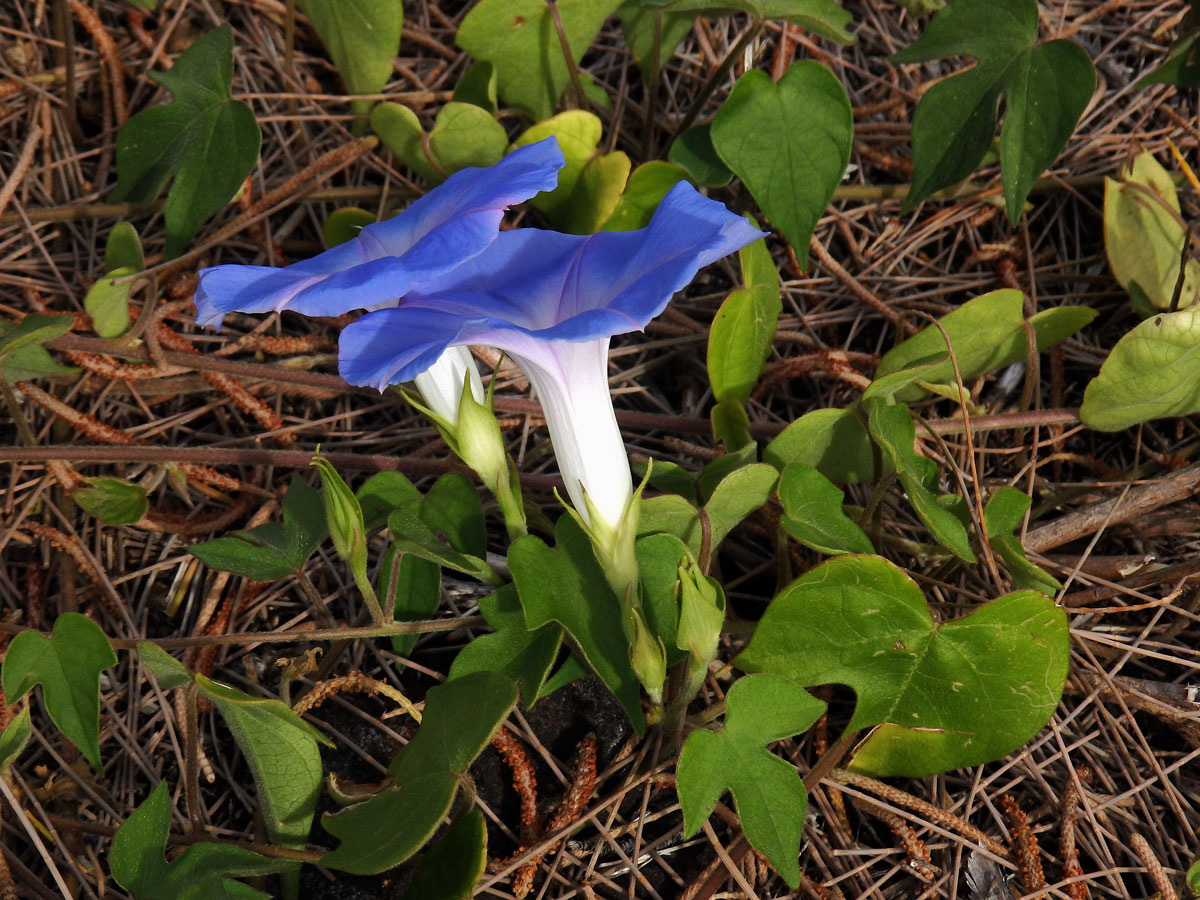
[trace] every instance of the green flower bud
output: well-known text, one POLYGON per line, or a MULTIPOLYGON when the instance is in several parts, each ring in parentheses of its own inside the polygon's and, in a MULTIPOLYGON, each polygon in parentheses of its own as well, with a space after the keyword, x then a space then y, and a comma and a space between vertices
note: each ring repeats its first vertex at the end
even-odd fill
POLYGON ((318 468, 322 483, 322 498, 325 510, 327 526, 336 551, 350 568, 353 576, 377 623, 382 623, 383 615, 376 594, 367 574, 367 537, 362 510, 358 500, 329 460, 318 455, 309 464, 318 468))

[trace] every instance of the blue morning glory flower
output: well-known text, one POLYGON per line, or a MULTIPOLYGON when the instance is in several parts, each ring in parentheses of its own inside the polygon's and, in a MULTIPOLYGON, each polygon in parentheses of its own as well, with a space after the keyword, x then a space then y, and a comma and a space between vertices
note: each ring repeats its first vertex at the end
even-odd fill
POLYGON ((358 237, 308 259, 283 268, 247 265, 224 265, 202 270, 195 298, 198 324, 219 326, 226 312, 257 313, 287 309, 310 316, 336 316, 355 309, 367 309, 395 301, 417 285, 441 275, 482 251, 496 238, 505 208, 555 187, 564 158, 553 137, 519 149, 489 168, 464 168, 391 219, 364 227, 358 237))
POLYGON ((607 352, 611 336, 641 329, 664 309, 673 294, 689 283, 700 268, 763 236, 755 227, 682 182, 663 199, 647 228, 636 231, 575 235, 525 228, 500 233, 487 249, 443 275, 407 292, 399 306, 370 312, 342 330, 339 355, 340 373, 349 383, 383 388, 409 380, 427 369, 450 347, 477 343, 501 349, 513 357, 533 383, 543 407, 558 462, 573 506, 594 532, 619 530, 632 494, 630 469, 611 403, 607 375, 607 352))

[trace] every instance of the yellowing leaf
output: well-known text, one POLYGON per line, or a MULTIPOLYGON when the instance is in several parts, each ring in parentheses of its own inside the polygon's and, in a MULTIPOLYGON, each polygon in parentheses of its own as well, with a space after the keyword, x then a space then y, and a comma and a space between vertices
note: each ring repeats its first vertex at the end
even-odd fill
MULTIPOLYGON (((1105 178, 1104 231, 1106 250, 1113 275, 1126 290, 1134 293, 1134 283, 1157 310, 1168 310, 1179 274, 1180 259, 1185 235, 1176 188, 1171 176, 1149 151, 1138 154, 1131 166, 1123 166, 1117 179, 1105 178)), ((1200 263, 1190 257, 1186 266, 1184 282, 1180 296, 1180 308, 1188 306, 1194 301, 1200 281, 1200 263)))

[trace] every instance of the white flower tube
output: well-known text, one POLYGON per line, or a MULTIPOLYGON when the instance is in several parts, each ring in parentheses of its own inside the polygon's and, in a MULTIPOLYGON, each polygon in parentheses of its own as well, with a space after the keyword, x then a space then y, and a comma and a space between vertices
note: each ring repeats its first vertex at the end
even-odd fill
POLYGON ((617 424, 609 390, 607 367, 609 342, 607 338, 585 341, 551 341, 536 345, 536 354, 526 354, 514 351, 512 355, 533 384, 545 415, 557 462, 573 507, 594 531, 618 530, 624 520, 632 493, 632 479, 625 446, 617 424))
POLYGON ((475 362, 468 349, 463 346, 448 347, 434 364, 423 372, 415 376, 413 380, 426 406, 452 426, 458 426, 459 409, 465 379, 469 378, 472 395, 477 403, 483 404, 485 399, 484 389, 475 362))

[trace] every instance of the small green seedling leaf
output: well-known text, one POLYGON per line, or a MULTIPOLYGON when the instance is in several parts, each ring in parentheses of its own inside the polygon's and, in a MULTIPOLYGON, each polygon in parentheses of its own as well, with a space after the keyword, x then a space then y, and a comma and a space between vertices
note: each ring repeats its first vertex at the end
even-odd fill
POLYGON ((421 856, 418 867, 404 896, 408 900, 468 900, 473 895, 475 885, 484 872, 487 860, 487 838, 486 825, 482 812, 477 808, 473 808, 449 826, 444 834, 421 856))
POLYGON ((869 554, 874 552, 873 546, 861 528, 845 515, 842 508, 845 494, 813 467, 795 462, 784 468, 779 482, 778 493, 784 512, 781 523, 787 533, 804 545, 826 555, 849 553, 869 554))
POLYGON ((231 881, 232 877, 249 877, 295 871, 299 866, 297 862, 266 857, 242 848, 211 842, 193 843, 169 864, 165 859, 171 816, 171 804, 165 782, 160 782, 149 796, 116 831, 108 859, 114 880, 137 900, 249 900, 268 896, 242 883, 231 881))
POLYGON ((853 754, 849 767, 881 776, 920 777, 999 759, 1031 738, 1048 721, 1061 695, 1069 659, 1069 634, 1065 613, 1044 595, 1030 591, 1012 593, 984 605, 958 620, 936 623, 918 586, 901 569, 876 556, 842 556, 828 561, 793 582, 769 605, 746 650, 733 663, 744 671, 772 673, 805 686, 839 683, 848 685, 857 693, 857 705, 846 730, 872 729, 853 754))
POLYGON ((567 212, 556 220, 556 224, 565 232, 577 234, 590 234, 600 230, 603 225, 616 211, 630 175, 631 161, 624 152, 617 151, 595 157, 585 165, 567 201, 567 212))
POLYGON ((520 686, 523 706, 530 707, 537 700, 561 646, 563 631, 559 625, 553 623, 531 630, 526 626, 524 611, 514 585, 506 585, 493 593, 479 600, 479 610, 495 633, 476 636, 456 656, 449 672, 450 680, 478 671, 490 671, 502 673, 520 686))
POLYGON ((798 25, 821 36, 846 44, 854 43, 855 38, 844 30, 852 16, 832 0, 642 0, 643 4, 652 9, 658 8, 675 12, 687 11, 708 16, 721 16, 744 13, 761 20, 779 20, 798 25))
POLYGON ((495 164, 505 155, 508 147, 508 138, 502 126, 487 112, 477 105, 451 101, 439 111, 429 138, 430 150, 447 176, 467 167, 486 167, 495 164))
POLYGON ((871 481, 876 477, 873 446, 865 424, 854 408, 842 409, 821 409, 808 413, 791 423, 765 447, 763 455, 764 461, 781 470, 790 463, 803 463, 816 469, 834 483, 857 483, 871 481))
POLYGON ((1188 887, 1194 895, 1200 896, 1200 860, 1192 863, 1187 872, 1185 878, 1188 887))
POLYGON ((765 71, 751 70, 740 78, 713 120, 711 134, 715 151, 750 191, 763 213, 791 244, 803 267, 807 267, 809 240, 817 220, 828 205, 846 169, 852 144, 853 121, 849 100, 839 80, 824 66, 811 60, 794 63, 776 84, 765 71))
POLYGON ((584 169, 597 154, 602 131, 602 123, 595 114, 582 110, 568 110, 531 126, 512 144, 514 149, 532 144, 551 136, 555 137, 566 161, 559 173, 557 186, 551 191, 539 193, 532 201, 533 205, 546 214, 552 222, 560 222, 571 214, 571 197, 584 169))
POLYGON ((725 187, 732 179, 733 173, 717 153, 712 143, 711 124, 691 127, 678 136, 672 144, 668 156, 670 161, 682 167, 696 183, 709 187, 725 187))
POLYGON ((346 207, 334 211, 328 216, 323 225, 323 235, 326 246, 331 247, 344 243, 357 238, 364 227, 377 221, 376 216, 371 212, 355 207, 346 207))
MULTIPOLYGON (((946 336, 950 341, 962 382, 1027 358, 1029 340, 1025 325, 1023 294, 1018 290, 1001 289, 976 297, 939 319, 940 327, 929 325, 893 348, 881 359, 873 382, 863 397, 890 396, 905 402, 913 402, 929 395, 929 389, 923 385, 955 385, 955 368, 947 350, 946 336)), ((1029 319, 1039 351, 1059 343, 1092 321, 1096 312, 1088 307, 1069 306, 1045 310, 1029 319)))
POLYGON ((1014 533, 1020 526, 1031 505, 1030 498, 1022 492, 1008 485, 997 490, 988 501, 984 511, 984 518, 987 535, 991 547, 1004 561, 1012 576, 1014 590, 1033 590, 1051 596, 1062 590, 1062 584, 1048 573, 1028 560, 1023 547, 1014 533))
POLYGON ((126 222, 119 222, 109 233, 106 243, 104 271, 109 273, 122 268, 138 272, 145 268, 144 254, 139 235, 132 225, 126 222))
POLYGON ((108 272, 92 285, 85 296, 84 303, 85 310, 92 320, 92 327, 99 338, 112 339, 123 335, 128 329, 130 325, 129 301, 134 282, 120 280, 137 273, 133 268, 120 268, 108 272))
POLYGON ((915 173, 902 210, 906 213, 935 191, 954 185, 970 175, 992 145, 1001 97, 1006 98, 1005 117, 1000 140, 1000 160, 1008 218, 1014 225, 1037 178, 1060 154, 1093 93, 1096 73, 1085 49, 1066 39, 1037 42, 1038 6, 1035 0, 958 0, 937 14, 914 44, 892 57, 894 63, 914 63, 960 55, 975 58, 977 65, 937 83, 923 94, 912 119, 912 132, 915 173))
POLYGON ((65 613, 56 620, 50 639, 34 630, 22 631, 12 639, 4 659, 0 680, 7 702, 13 705, 37 684, 41 684, 46 708, 51 720, 80 751, 97 772, 101 771, 99 740, 99 681, 101 672, 116 665, 117 660, 108 638, 92 620, 78 613, 65 613))
POLYGON ((293 475, 283 506, 283 522, 271 522, 249 530, 235 532, 189 548, 189 552, 214 569, 228 571, 259 581, 274 581, 299 572, 313 551, 328 535, 324 506, 319 492, 310 487, 297 475, 293 475))
POLYGON ((85 512, 100 519, 103 524, 115 526, 136 523, 144 517, 149 507, 145 489, 139 486, 120 479, 106 477, 86 478, 87 487, 78 488, 72 496, 75 501, 85 512))
POLYGON ((553 550, 535 535, 519 537, 511 546, 508 555, 509 566, 524 609, 527 628, 536 631, 552 621, 562 625, 574 640, 588 664, 615 695, 638 732, 643 730, 639 683, 631 667, 628 647, 622 628, 620 603, 608 584, 583 529, 570 516, 559 517, 555 530, 556 546, 553 550))
MULTIPOLYGON (((1170 175, 1147 150, 1133 159, 1132 166, 1122 166, 1117 179, 1105 178, 1104 221, 1105 246, 1111 270, 1118 283, 1133 295, 1136 286, 1156 310, 1169 310, 1178 279, 1185 234, 1176 187, 1170 175)), ((1200 263, 1189 255, 1179 299, 1179 307, 1188 307, 1194 302, 1200 282, 1200 263)))
POLYGON ((677 790, 684 817, 684 838, 694 835, 711 814, 724 791, 732 791, 743 831, 754 848, 763 854, 791 887, 797 888, 800 878, 798 858, 808 799, 802 780, 794 766, 767 750, 766 745, 809 729, 824 712, 826 705, 793 682, 769 675, 753 675, 737 679, 726 698, 726 719, 724 731, 693 730, 684 747, 677 768, 677 790))
MULTIPOLYGON (((471 9, 461 23, 456 38, 458 45, 478 61, 493 63, 496 72, 499 95, 510 105, 539 120, 551 115, 570 77, 560 38, 547 0, 483 0, 471 9)), ((557 0, 556 6, 574 63, 578 62, 610 15, 616 10, 621 0, 557 0)))
POLYGON ((73 317, 68 315, 48 316, 37 314, 28 314, 19 323, 0 322, 0 373, 10 384, 42 376, 69 375, 79 371, 73 367, 62 366, 51 357, 43 345, 47 342, 69 331, 73 323, 73 317))
POLYGON ((895 471, 916 512, 938 543, 965 561, 974 562, 976 558, 965 526, 941 501, 936 493, 937 467, 932 460, 918 456, 914 449, 915 425, 908 409, 904 404, 889 404, 883 400, 876 398, 867 401, 870 433, 895 471))
POLYGON ((646 226, 661 201, 674 186, 687 177, 683 169, 673 163, 656 160, 638 166, 629 177, 616 208, 604 224, 602 230, 609 231, 621 231, 636 230, 646 226))
POLYGON ((1200 303, 1174 313, 1160 313, 1140 323, 1117 342, 1095 378, 1087 385, 1079 418, 1090 428, 1106 432, 1116 431, 1153 419, 1189 415, 1200 410, 1200 303))
POLYGON ((408 108, 393 102, 381 102, 370 111, 369 125, 387 148, 423 179, 436 184, 441 182, 445 176, 438 169, 425 148, 425 132, 416 114, 408 108))
POLYGON ((246 758, 255 782, 267 832, 273 841, 287 847, 303 847, 310 831, 323 774, 317 742, 330 743, 280 700, 255 697, 197 674, 195 678, 201 693, 211 701, 221 714, 246 758))
MULTIPOLYGON (((376 0, 297 0, 298 7, 307 16, 338 70, 350 94, 372 94, 380 92, 393 75, 392 59, 398 54, 403 24, 403 5, 398 2, 380 2, 376 0)), ((351 105, 357 114, 364 114, 374 101, 358 100, 351 105)))
POLYGON ((176 60, 171 70, 150 73, 150 77, 172 93, 174 102, 139 112, 120 129, 117 141, 118 184, 111 199, 145 204, 155 200, 170 179, 174 177, 165 209, 167 259, 179 256, 204 221, 234 197, 257 160, 262 137, 253 113, 247 105, 230 99, 233 64, 232 27, 226 23, 198 40, 176 60))
POLYGON ((422 724, 416 735, 392 761, 389 771, 396 785, 364 803, 323 819, 324 828, 342 843, 322 860, 323 866, 357 874, 377 874, 409 858, 426 844, 451 808, 463 774, 499 728, 517 701, 517 688, 506 676, 481 670, 432 688, 426 698, 422 724))
POLYGON ((32 733, 31 718, 28 704, 11 720, 0 736, 0 776, 6 776, 9 768, 24 750, 32 733))

